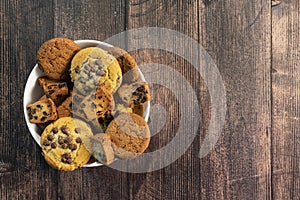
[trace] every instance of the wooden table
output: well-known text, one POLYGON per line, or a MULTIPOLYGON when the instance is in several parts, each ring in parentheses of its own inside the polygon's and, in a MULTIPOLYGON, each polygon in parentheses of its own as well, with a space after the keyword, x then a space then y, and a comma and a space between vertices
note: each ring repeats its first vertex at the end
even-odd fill
MULTIPOLYGON (((0 5, 0 40, 1 64, 0 83, 1 121, 0 142, 0 199, 183 199, 300 199, 300 134, 300 86, 299 50, 300 40, 299 33, 300 27, 299 0, 284 0, 280 2, 268 0, 188 0, 184 1, 168 0, 80 0, 73 1, 61 0, 22 1, 12 0, 1 0, 0 5), (41 155, 41 150, 31 137, 24 121, 22 101, 26 80, 34 65, 36 52, 43 42, 54 37, 67 37, 73 39, 89 39, 104 40, 125 30, 132 30, 141 27, 162 27, 177 31, 199 42, 214 60, 222 77, 226 91, 227 113, 223 130, 213 150, 203 158, 198 157, 199 150, 205 137, 210 119, 210 93, 200 74, 185 60, 169 52, 149 49, 132 52, 138 63, 160 63, 170 66, 184 76, 195 91, 200 106, 199 117, 200 126, 193 142, 184 154, 173 163, 159 170, 145 173, 128 173, 105 167, 79 169, 72 172, 57 171, 49 167, 41 155)), ((150 150, 159 149, 170 142, 175 135, 181 114, 175 97, 169 89, 153 84, 151 86, 152 98, 151 105, 163 105, 168 113, 165 125, 151 140, 150 150)), ((134 45, 137 41, 129 40, 128 45, 134 45)))

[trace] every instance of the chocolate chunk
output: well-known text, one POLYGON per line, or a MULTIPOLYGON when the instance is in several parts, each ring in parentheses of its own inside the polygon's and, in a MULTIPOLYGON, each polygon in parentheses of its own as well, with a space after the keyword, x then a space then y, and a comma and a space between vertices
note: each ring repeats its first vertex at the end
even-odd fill
POLYGON ((96 65, 101 65, 102 63, 100 59, 97 59, 95 62, 96 65))
POLYGON ((144 88, 142 85, 140 88, 139 86, 136 90, 136 91, 141 92, 143 92, 144 88))
POLYGON ((78 102, 80 100, 78 95, 74 95, 73 98, 74 101, 78 102))
POLYGON ((98 70, 96 73, 96 75, 100 76, 104 76, 106 74, 104 70, 98 70))
POLYGON ((58 140, 58 142, 61 146, 64 142, 64 140, 61 135, 60 137, 59 135, 58 140))
POLYGON ((84 73, 88 75, 89 74, 89 70, 86 70, 85 68, 84 73))
POLYGON ((80 73, 80 68, 81 67, 77 66, 75 68, 75 73, 80 73))
POLYGON ((80 81, 81 83, 85 84, 87 80, 83 78, 81 78, 80 81))
POLYGON ((46 119, 46 117, 42 117, 41 120, 41 121, 45 121, 46 119))
POLYGON ((92 72, 96 72, 96 71, 95 67, 92 67, 90 71, 92 72))
POLYGON ((67 126, 66 127, 65 125, 61 127, 61 130, 63 133, 68 135, 70 133, 67 126))
POLYGON ((77 143, 82 143, 82 139, 79 137, 77 137, 76 140, 77 143))
POLYGON ((57 127, 54 127, 52 130, 52 131, 55 135, 58 131, 57 127))
POLYGON ((94 74, 90 72, 88 76, 90 80, 91 79, 94 77, 94 74))
POLYGON ((48 113, 45 111, 43 111, 43 115, 48 116, 48 113))
POLYGON ((49 146, 50 144, 51 143, 47 140, 46 139, 43 143, 44 146, 49 146))
POLYGON ((60 88, 62 88, 66 86, 66 83, 61 83, 57 86, 60 88))
POLYGON ((61 143, 61 147, 64 149, 67 149, 68 145, 69 144, 64 143, 62 145, 61 143))
POLYGON ((67 162, 67 159, 64 157, 62 157, 61 160, 64 164, 65 163, 67 162))
POLYGON ((72 106, 72 102, 70 102, 69 105, 70 109, 72 106))
POLYGON ((35 107, 39 108, 42 108, 42 105, 39 104, 35 107))
POLYGON ((31 109, 30 113, 31 111, 31 114, 36 114, 36 109, 31 109))
MULTIPOLYGON (((36 116, 32 117, 36 120, 38 119, 38 116, 36 116)), ((43 120, 42 119, 42 121, 43 121, 43 120)))
POLYGON ((72 141, 72 137, 71 136, 67 136, 64 140, 65 143, 70 143, 72 141))
POLYGON ((54 90, 49 90, 48 94, 50 95, 54 93, 56 91, 54 90))
POLYGON ((69 153, 64 153, 63 156, 68 159, 71 159, 71 154, 69 153))
POLYGON ((69 164, 73 163, 72 162, 72 159, 67 159, 66 163, 67 162, 69 164))
POLYGON ((80 133, 80 128, 75 128, 75 133, 80 133))
POLYGON ((54 139, 54 136, 49 134, 48 133, 47 138, 50 142, 51 141, 54 139))
POLYGON ((77 145, 75 144, 70 144, 68 145, 69 149, 73 151, 77 149, 77 145))
POLYGON ((51 146, 51 148, 55 149, 57 146, 57 144, 56 143, 52 143, 51 146))
POLYGON ((88 71, 91 69, 91 66, 87 64, 87 66, 86 64, 84 68, 88 71))

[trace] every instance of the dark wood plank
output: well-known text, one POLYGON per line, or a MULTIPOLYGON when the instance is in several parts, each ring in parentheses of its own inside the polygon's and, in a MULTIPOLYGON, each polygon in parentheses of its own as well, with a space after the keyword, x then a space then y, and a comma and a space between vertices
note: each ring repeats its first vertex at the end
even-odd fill
MULTIPOLYGON (((130 1, 129 8, 130 12, 128 23, 130 29, 146 26, 156 26, 174 29, 200 41, 212 56, 220 71, 225 83, 228 106, 227 119, 224 130, 214 150, 209 155, 202 159, 197 158, 197 151, 206 135, 209 118, 209 108, 210 104, 207 89, 200 80, 189 65, 181 60, 165 54, 159 51, 138 51, 135 56, 139 63, 154 63, 158 61, 172 66, 195 84, 195 89, 201 87, 198 97, 201 101, 201 128, 200 136, 188 151, 178 160, 166 168, 158 171, 149 173, 145 178, 136 178, 143 175, 131 175, 130 180, 137 185, 131 187, 130 196, 134 198, 157 198, 161 199, 168 198, 177 198, 200 197, 204 199, 257 199, 270 198, 270 140, 269 129, 271 125, 270 80, 271 43, 270 8, 271 2, 227 1, 207 1, 195 2, 190 1, 183 3, 176 1, 166 4, 166 1, 130 1)), ((159 149, 169 142, 176 132, 176 125, 179 119, 180 113, 174 99, 166 89, 152 88, 153 104, 161 104, 167 107, 174 108, 168 110, 172 120, 168 119, 164 129, 151 140, 155 150, 159 149)), ((137 45, 135 41, 131 40, 128 45, 137 45)), ((173 79, 166 74, 166 79, 173 79)))
POLYGON ((1 67, 0 80, 1 84, 0 89, 0 104, 1 108, 0 115, 0 193, 0 199, 57 199, 56 193, 58 185, 56 177, 57 172, 49 169, 44 163, 40 150, 27 129, 23 114, 23 94, 26 81, 28 76, 36 62, 35 57, 37 51, 42 42, 53 37, 53 12, 52 1, 14 1, 4 0, 0 2, 0 40, 1 67))
MULTIPOLYGON (((74 39, 92 39, 104 41, 107 38, 112 36, 117 33, 122 32, 125 28, 125 1, 115 1, 105 0, 101 1, 85 0, 77 1, 57 0, 54 2, 55 8, 54 35, 57 37, 66 37, 74 39)), ((103 167, 79 169, 73 172, 59 172, 58 181, 62 183, 58 189, 58 197, 62 199, 127 199, 128 195, 128 186, 126 173, 120 172, 104 166, 103 167)))
POLYGON ((124 30, 125 22, 125 12, 126 14, 125 5, 125 0, 117 1, 118 0, 112 1, 107 0, 99 1, 88 0, 74 1, 66 1, 54 0, 55 10, 55 17, 54 32, 56 37, 70 37, 74 39, 88 39, 103 40, 116 34, 124 30))
MULTIPOLYGON (((224 130, 213 152, 201 160, 201 194, 203 199, 271 199, 271 174, 270 151, 271 139, 270 141, 271 113, 271 81, 270 77, 271 57, 271 25, 270 21, 271 13, 271 1, 264 1, 230 0, 228 1, 204 1, 200 3, 200 41, 215 61, 222 75, 226 87, 227 103, 227 117, 224 130)), ((203 121, 207 121, 205 115, 203 121)), ((205 103, 207 108, 209 104, 205 103)))
POLYGON ((300 73, 299 64, 299 52, 300 48, 299 43, 299 18, 299 10, 300 6, 298 1, 281 1, 281 4, 273 8, 272 21, 272 48, 272 76, 273 82, 272 86, 273 98, 273 109, 272 152, 272 162, 273 166, 272 175, 273 199, 299 199, 300 182, 299 153, 300 147, 299 142, 300 132, 299 119, 300 115, 299 110, 299 85, 300 81, 299 77, 300 73))
MULTIPOLYGON (((150 172, 146 174, 128 174, 130 185, 129 195, 131 199, 199 199, 201 195, 199 190, 200 180, 200 164, 198 156, 199 146, 199 135, 184 154, 178 160, 162 169, 155 171, 151 170, 157 165, 162 165, 163 160, 152 161, 149 165, 150 172)), ((193 39, 198 40, 198 6, 197 1, 165 1, 161 0, 157 1, 151 0, 147 1, 131 0, 129 3, 128 30, 144 27, 161 27, 171 29, 187 35, 193 39)), ((169 80, 170 83, 176 84, 179 80, 161 71, 157 73, 149 73, 147 81, 149 81, 151 86, 151 107, 160 106, 151 111, 150 119, 151 119, 150 125, 155 122, 165 121, 161 129, 154 126, 152 130, 158 129, 157 132, 152 132, 154 135, 151 140, 149 151, 154 151, 159 150, 171 142, 177 134, 186 134, 184 133, 177 133, 180 121, 180 116, 187 113, 185 110, 179 110, 179 102, 172 90, 158 84, 155 80, 162 79, 169 80), (157 112, 163 107, 168 114, 160 116, 157 112)), ((130 53, 132 53, 140 66, 147 64, 151 64, 149 68, 157 66, 152 63, 158 63, 166 65, 178 71, 181 76, 185 77, 196 93, 200 93, 200 76, 191 64, 173 53, 155 49, 140 49, 130 53)), ((136 38, 128 38, 128 49, 138 49, 139 46, 147 44, 152 41, 147 40, 148 35, 145 33, 136 38)), ((179 43, 179 41, 170 41, 170 38, 162 37, 155 42, 158 43, 177 43, 179 48, 186 44, 179 43)), ((190 102, 192 100, 185 97, 180 97, 190 102)), ((191 46, 186 47, 191 52, 191 46)), ((183 85, 177 86, 183 90, 183 85)), ((148 71, 153 69, 148 70, 143 67, 144 71, 148 71)), ((177 149, 173 149, 174 154, 177 149)))

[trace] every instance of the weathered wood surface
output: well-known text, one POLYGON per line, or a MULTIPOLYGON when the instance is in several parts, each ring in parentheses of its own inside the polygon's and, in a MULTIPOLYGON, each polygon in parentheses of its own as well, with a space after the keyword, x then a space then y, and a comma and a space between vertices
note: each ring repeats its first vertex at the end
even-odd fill
MULTIPOLYGON (((1 105, 0 118, 0 199, 197 199, 299 199, 299 147, 298 143, 299 119, 298 105, 299 99, 298 91, 299 1, 286 0, 275 3, 270 0, 263 1, 233 0, 224 1, 212 0, 179 1, 173 0, 124 0, 112 1, 108 0, 50 1, 16 1, 0 0, 0 61, 1 65, 0 82, 0 101, 1 105), (35 55, 40 45, 48 39, 55 37, 66 37, 74 39, 89 39, 104 40, 125 30, 132 30, 143 27, 161 27, 177 31, 200 43, 210 55, 216 64, 224 82, 226 93, 227 110, 224 128, 214 149, 204 158, 198 158, 199 150, 207 133, 210 118, 211 104, 209 90, 202 77, 189 62, 171 52, 153 49, 142 49, 131 52, 140 65, 158 63, 169 66, 184 76, 197 95, 200 107, 199 116, 200 126, 193 142, 184 154, 177 160, 165 168, 145 173, 128 173, 105 167, 80 169, 73 172, 62 172, 54 170, 47 165, 26 126, 23 114, 23 93, 26 80, 35 62, 35 55)), ((178 101, 171 90, 152 82, 151 86, 152 106, 163 106, 167 113, 164 125, 152 139, 149 151, 158 150, 170 142, 176 135, 181 116, 185 111, 179 109, 178 101)), ((132 38, 124 42, 127 48, 139 46, 149 41, 132 38)), ((192 46, 178 42, 178 48, 185 46, 192 53, 192 46)), ((163 73, 165 79, 176 82, 175 78, 163 73)), ((153 112, 150 117, 150 123, 158 120, 153 112)), ((154 73, 152 79, 160 78, 162 74, 154 73)), ((149 168, 162 163, 148 163, 149 168)), ((188 105, 192 105, 189 98, 185 97, 188 105)), ((164 42, 176 42, 167 38, 164 42)))
POLYGON ((300 57, 299 54, 299 1, 282 1, 281 5, 273 8, 272 17, 272 93, 273 97, 272 112, 272 142, 272 181, 273 195, 274 199, 300 199, 300 185, 299 150, 299 133, 300 129, 299 122, 300 117, 299 108, 299 73, 300 75, 299 62, 300 57))

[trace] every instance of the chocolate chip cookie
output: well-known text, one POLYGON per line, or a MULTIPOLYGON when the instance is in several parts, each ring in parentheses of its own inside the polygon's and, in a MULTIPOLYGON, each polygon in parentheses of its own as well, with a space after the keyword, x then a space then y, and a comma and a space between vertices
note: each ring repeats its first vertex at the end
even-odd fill
POLYGON ((69 92, 68 87, 66 82, 62 81, 53 80, 46 77, 39 77, 38 80, 39 85, 41 86, 46 96, 47 97, 52 99, 57 106, 61 104, 66 98, 69 94, 69 92))
POLYGON ((44 123, 52 120, 56 120, 57 118, 57 112, 56 107, 53 101, 49 98, 43 98, 45 99, 38 100, 38 101, 31 104, 27 105, 27 110, 29 118, 29 121, 32 123, 44 123))
POLYGON ((57 120, 46 127, 41 136, 40 142, 42 147, 42 151, 45 159, 49 165, 59 170, 70 171, 82 166, 87 163, 91 156, 92 146, 90 140, 90 138, 93 134, 89 126, 84 122, 80 120, 69 117, 65 117, 57 120))
POLYGON ((130 84, 124 84, 119 88, 118 93, 123 102, 127 105, 132 108, 133 107, 136 105, 142 104, 149 100, 150 100, 150 91, 147 82, 138 81, 130 84))
POLYGON ((89 94, 93 92, 99 87, 103 87, 107 89, 111 93, 115 92, 120 85, 122 80, 122 72, 118 62, 113 56, 107 53, 107 51, 97 47, 88 47, 90 48, 83 49, 76 54, 73 59, 71 63, 71 67, 70 72, 72 82, 74 82, 74 86, 81 94, 85 95, 89 94))

